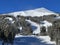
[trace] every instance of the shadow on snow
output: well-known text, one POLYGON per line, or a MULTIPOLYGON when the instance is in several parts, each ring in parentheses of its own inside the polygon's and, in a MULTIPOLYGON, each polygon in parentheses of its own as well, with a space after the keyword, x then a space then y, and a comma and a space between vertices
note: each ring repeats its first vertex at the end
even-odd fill
MULTIPOLYGON (((53 44, 46 44, 46 42, 42 42, 42 39, 38 39, 34 37, 17 37, 19 38, 15 38, 14 41, 14 45, 55 45, 53 44)), ((0 45, 3 45, 1 43, 3 42, 1 41, 0 40, 0 45)))

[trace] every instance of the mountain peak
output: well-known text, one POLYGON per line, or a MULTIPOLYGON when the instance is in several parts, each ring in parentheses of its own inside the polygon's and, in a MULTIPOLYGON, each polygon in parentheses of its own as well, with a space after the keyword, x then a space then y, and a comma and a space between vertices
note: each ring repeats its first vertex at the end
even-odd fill
POLYGON ((36 11, 43 12, 54 13, 56 12, 54 12, 49 10, 43 7, 35 9, 36 11))

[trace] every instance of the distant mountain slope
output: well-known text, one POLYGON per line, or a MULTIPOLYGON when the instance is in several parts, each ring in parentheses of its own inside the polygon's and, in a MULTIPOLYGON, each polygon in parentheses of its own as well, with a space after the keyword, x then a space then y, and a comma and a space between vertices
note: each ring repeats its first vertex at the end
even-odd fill
MULTIPOLYGON (((28 16, 33 16, 31 17, 38 16, 39 17, 40 16, 53 14, 58 15, 58 14, 54 12, 42 7, 42 8, 33 9, 33 10, 20 11, 10 13, 6 13, 9 15, 11 15, 18 16, 16 15, 28 16)), ((2 14, 5 15, 6 15, 6 14, 2 14)))

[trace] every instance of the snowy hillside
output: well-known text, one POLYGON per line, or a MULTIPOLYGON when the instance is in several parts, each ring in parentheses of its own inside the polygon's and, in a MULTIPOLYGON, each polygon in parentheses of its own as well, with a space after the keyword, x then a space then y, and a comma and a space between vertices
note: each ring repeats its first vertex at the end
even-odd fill
MULTIPOLYGON (((30 35, 21 35, 19 34, 15 36, 14 45, 53 45, 57 42, 54 42, 50 41, 50 37, 48 35, 46 36, 42 36, 30 35)), ((40 16, 49 15, 53 14, 58 15, 58 14, 49 10, 45 8, 38 8, 36 9, 23 11, 19 11, 6 14, 2 14, 5 15, 12 15, 16 17, 18 15, 25 16, 29 16, 34 17, 35 16, 39 17, 40 16)), ((51 23, 46 20, 40 22, 40 24, 37 23, 30 20, 26 20, 28 19, 24 20, 28 22, 32 24, 30 25, 37 27, 37 28, 33 30, 33 34, 40 34, 41 30, 40 28, 44 26, 46 27, 46 31, 47 31, 49 26, 52 26, 52 23, 51 23)), ((13 24, 14 22, 14 20, 12 18, 8 17, 4 18, 7 19, 9 19, 13 24)), ((18 28, 22 30, 22 27, 20 27, 18 28)), ((0 42, 0 45, 2 44, 1 40, 0 42)), ((60 17, 57 17, 57 19, 60 18, 60 17)))
MULTIPOLYGON (((42 7, 42 8, 33 9, 33 10, 20 11, 10 13, 6 13, 9 15, 11 15, 18 16, 16 15, 27 16, 32 16, 32 17, 36 16, 40 17, 39 16, 47 15, 54 14, 58 15, 58 14, 54 12, 42 7)), ((5 15, 6 15, 6 14, 2 14, 5 15)))

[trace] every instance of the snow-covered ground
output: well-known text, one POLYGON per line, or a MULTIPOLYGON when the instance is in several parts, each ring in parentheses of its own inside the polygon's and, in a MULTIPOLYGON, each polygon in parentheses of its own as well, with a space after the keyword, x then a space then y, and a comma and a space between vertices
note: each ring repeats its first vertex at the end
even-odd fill
MULTIPOLYGON (((16 35, 16 38, 21 38, 21 37, 27 38, 28 37, 29 38, 30 37, 36 38, 40 40, 40 43, 42 43, 42 45, 44 45, 44 42, 46 45, 54 45, 56 44, 55 41, 52 42, 52 41, 50 41, 50 37, 49 36, 35 36, 35 35, 27 35, 27 36, 23 36, 23 35, 16 35)), ((21 41, 22 41, 22 40, 21 41)), ((25 41, 24 41, 25 42, 25 41)), ((32 43, 33 43, 33 42, 32 43)), ((41 44, 40 44, 41 45, 41 44)))
POLYGON ((48 36, 38 36, 37 38, 44 40, 41 42, 46 42, 48 44, 56 44, 55 41, 50 41, 50 37, 48 36))
POLYGON ((52 23, 47 21, 48 20, 43 20, 45 21, 40 21, 40 27, 44 26, 46 29, 46 31, 48 31, 48 27, 52 26, 52 23))
MULTIPOLYGON (((41 36, 29 35, 25 36, 27 35, 17 35, 15 36, 14 45, 55 45, 55 42, 50 41, 50 37, 48 36, 41 36)), ((2 41, 0 41, 0 45, 2 45, 2 41)), ((9 43, 9 45, 10 45, 10 44, 9 43)))
POLYGON ((7 17, 3 19, 8 19, 10 21, 8 22, 14 23, 15 22, 11 17, 7 17))
POLYGON ((30 23, 32 23, 30 24, 34 26, 38 28, 33 31, 33 34, 39 34, 40 32, 40 25, 30 20, 25 20, 28 21, 30 23))

